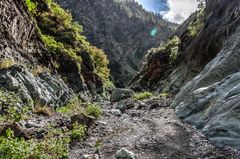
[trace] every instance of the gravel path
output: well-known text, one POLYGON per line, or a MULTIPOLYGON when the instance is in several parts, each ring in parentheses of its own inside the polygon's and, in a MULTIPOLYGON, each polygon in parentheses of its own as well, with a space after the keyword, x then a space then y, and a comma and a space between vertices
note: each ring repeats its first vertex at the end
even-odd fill
POLYGON ((168 107, 158 107, 154 109, 137 109, 137 103, 134 109, 134 107, 125 111, 121 116, 114 115, 110 110, 115 109, 118 104, 104 103, 103 105, 104 113, 103 117, 92 126, 89 130, 87 139, 81 143, 72 145, 70 158, 74 159, 81 158, 81 156, 89 154, 98 154, 99 158, 104 159, 115 159, 116 151, 122 148, 126 148, 136 154, 139 159, 212 159, 240 159, 240 153, 232 148, 217 148, 203 135, 197 130, 189 125, 184 123, 177 118, 173 110, 168 107), (96 147, 96 142, 99 146, 98 150, 96 147))

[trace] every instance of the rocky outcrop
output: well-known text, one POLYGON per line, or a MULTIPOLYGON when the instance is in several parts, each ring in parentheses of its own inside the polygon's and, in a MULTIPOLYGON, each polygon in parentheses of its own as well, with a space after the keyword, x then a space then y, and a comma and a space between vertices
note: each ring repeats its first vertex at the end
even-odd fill
POLYGON ((25 68, 23 66, 19 66, 15 65, 10 68, 0 70, 0 86, 6 90, 11 91, 16 93, 20 96, 24 103, 25 103, 29 106, 34 106, 34 104, 39 104, 43 106, 57 107, 63 105, 70 99, 71 99, 74 93, 72 89, 71 89, 58 77, 52 75, 48 73, 43 73, 36 76, 35 76, 25 68))
MULTIPOLYGON (((154 54, 150 56, 144 70, 134 79, 132 87, 139 90, 144 89, 154 90, 160 92, 169 92, 177 94, 172 105, 173 108, 176 108, 176 114, 182 119, 200 129, 208 136, 210 140, 215 142, 219 145, 228 145, 240 148, 239 119, 239 71, 240 65, 239 46, 240 29, 239 25, 240 21, 239 1, 218 0, 220 1, 206 1, 206 8, 198 11, 194 14, 184 23, 179 27, 175 34, 180 38, 181 42, 178 46, 179 50, 177 58, 173 63, 170 59, 172 52, 165 48, 158 49, 154 54)), ((170 46, 166 44, 165 46, 170 46)))
MULTIPOLYGON (((36 27, 37 23, 34 19, 33 15, 26 4, 25 0, 17 1, 13 0, 0 1, 0 21, 1 19, 0 28, 0 89, 11 91, 21 96, 22 100, 29 106, 32 106, 37 103, 53 107, 57 107, 65 104, 73 95, 82 93, 86 96, 93 97, 103 93, 103 79, 97 74, 95 62, 89 52, 85 51, 79 51, 77 56, 82 59, 81 64, 70 55, 66 53, 64 54, 60 50, 58 54, 53 54, 46 45, 42 38, 43 34, 40 30, 43 24, 43 22, 39 20, 38 22, 42 22, 40 27, 36 27)), ((41 16, 45 11, 50 12, 46 1, 39 1, 36 12, 41 10, 41 16)))
POLYGON ((216 58, 209 63, 200 74, 191 81, 184 86, 180 92, 176 97, 172 106, 176 108, 176 112, 179 117, 192 124, 203 131, 211 140, 216 142, 221 145, 226 144, 240 148, 240 128, 239 113, 240 105, 239 107, 240 97, 239 99, 240 91, 240 74, 239 70, 240 66, 240 38, 240 27, 238 27, 234 34, 230 37, 216 58))
POLYGON ((201 72, 206 65, 220 52, 228 37, 235 31, 238 21, 238 14, 235 2, 222 1, 216 2, 208 1, 207 6, 204 11, 199 11, 190 16, 176 31, 174 35, 170 39, 174 39, 174 36, 178 37, 180 41, 180 44, 169 48, 167 43, 152 51, 151 56, 146 60, 146 64, 139 74, 133 80, 131 83, 131 87, 136 90, 148 89, 153 91, 162 92, 170 92, 176 95, 184 84, 192 79, 201 72), (178 47, 177 58, 173 63, 170 58, 171 51, 174 47, 178 47), (212 9, 216 7, 217 5, 217 9, 212 9))
POLYGON ((64 0, 56 0, 61 6, 69 10, 73 15, 74 20, 78 21, 84 28, 85 34, 89 40, 91 42, 99 48, 104 49, 109 59, 112 78, 119 88, 126 85, 131 78, 140 70, 142 59, 143 59, 148 49, 158 46, 160 42, 167 39, 176 25, 165 21, 160 17, 146 11, 137 3, 133 1, 107 0, 70 0, 72 1, 64 0), (158 34, 150 36, 151 30, 152 30, 158 34))
POLYGON ((34 24, 31 20, 30 16, 26 10, 25 6, 25 2, 22 0, 18 1, 12 0, 0 1, 0 22, 1 20, 0 27, 0 58, 2 62, 7 59, 11 59, 17 63, 23 64, 29 67, 34 67, 34 65, 41 63, 48 65, 52 62, 51 57, 37 36, 37 32, 34 24))
POLYGON ((120 100, 132 97, 135 93, 135 92, 129 89, 125 89, 117 88, 115 89, 114 89, 111 95, 111 97, 110 101, 113 102, 119 102, 120 100))

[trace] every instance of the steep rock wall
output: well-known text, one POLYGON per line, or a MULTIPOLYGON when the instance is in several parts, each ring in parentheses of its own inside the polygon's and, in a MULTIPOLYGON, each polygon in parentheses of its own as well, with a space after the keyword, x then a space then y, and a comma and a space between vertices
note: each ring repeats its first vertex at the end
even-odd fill
POLYGON ((179 37, 181 43, 177 45, 178 49, 177 59, 171 62, 171 45, 163 45, 169 47, 158 49, 150 55, 145 66, 138 76, 132 80, 131 87, 136 90, 142 90, 146 89, 158 92, 168 92, 176 95, 172 105, 173 108, 176 108, 176 114, 182 119, 200 129, 213 141, 220 145, 228 145, 240 148, 239 133, 239 83, 240 57, 239 46, 240 3, 236 0, 220 0, 216 1, 206 1, 206 9, 196 12, 178 28, 175 35, 179 37))
MULTIPOLYGON (((31 106, 38 104, 55 107, 63 105, 75 95, 81 94, 88 98, 95 97, 103 92, 103 82, 95 70, 95 65, 91 55, 87 52, 79 52, 79 56, 83 59, 81 65, 74 60, 67 54, 59 54, 58 56, 51 54, 42 41, 33 18, 29 12, 25 2, 25 0, 6 0, 4 1, 0 1, 0 21, 1 19, 0 28, 0 89, 11 91, 20 96, 26 105, 31 106), (58 66, 56 67, 56 62, 58 66)), ((42 1, 42 6, 46 1, 42 1)))

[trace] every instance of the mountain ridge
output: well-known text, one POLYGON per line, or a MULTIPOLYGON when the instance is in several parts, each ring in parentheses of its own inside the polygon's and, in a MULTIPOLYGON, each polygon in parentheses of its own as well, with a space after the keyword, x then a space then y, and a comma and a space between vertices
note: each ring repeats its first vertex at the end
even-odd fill
POLYGON ((149 12, 142 8, 142 6, 132 0, 126 1, 101 0, 96 2, 92 0, 88 1, 84 0, 75 0, 73 1, 57 0, 57 2, 64 8, 70 11, 73 15, 74 20, 78 21, 85 29, 86 35, 89 41, 106 52, 110 62, 111 75, 113 81, 120 87, 126 86, 128 82, 137 72, 140 68, 143 59, 147 50, 155 46, 159 45, 161 41, 166 40, 173 30, 176 25, 163 20, 161 17, 149 12), (152 36, 150 34, 151 30, 155 28, 157 31, 156 35, 152 36))

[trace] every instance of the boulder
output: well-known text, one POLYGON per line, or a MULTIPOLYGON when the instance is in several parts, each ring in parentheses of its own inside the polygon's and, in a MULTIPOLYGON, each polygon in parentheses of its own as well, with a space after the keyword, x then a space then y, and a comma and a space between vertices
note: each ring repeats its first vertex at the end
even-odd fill
POLYGON ((123 149, 118 150, 116 154, 116 159, 136 159, 137 158, 135 154, 134 153, 130 151, 125 148, 121 148, 123 149))
POLYGON ((121 110, 117 109, 112 109, 107 112, 116 116, 121 116, 122 113, 121 110))
POLYGON ((138 107, 138 103, 134 102, 136 101, 132 99, 124 99, 126 100, 121 100, 116 107, 118 109, 122 111, 120 112, 124 112, 129 109, 136 107, 137 108, 138 107))
POLYGON ((95 119, 94 117, 88 116, 83 113, 79 113, 81 114, 76 114, 72 116, 71 117, 71 123, 73 124, 77 122, 79 124, 83 124, 87 126, 88 127, 92 125, 95 119))
POLYGON ((133 90, 127 89, 118 88, 114 89, 111 95, 111 102, 118 102, 124 99, 132 97, 135 93, 133 90))

